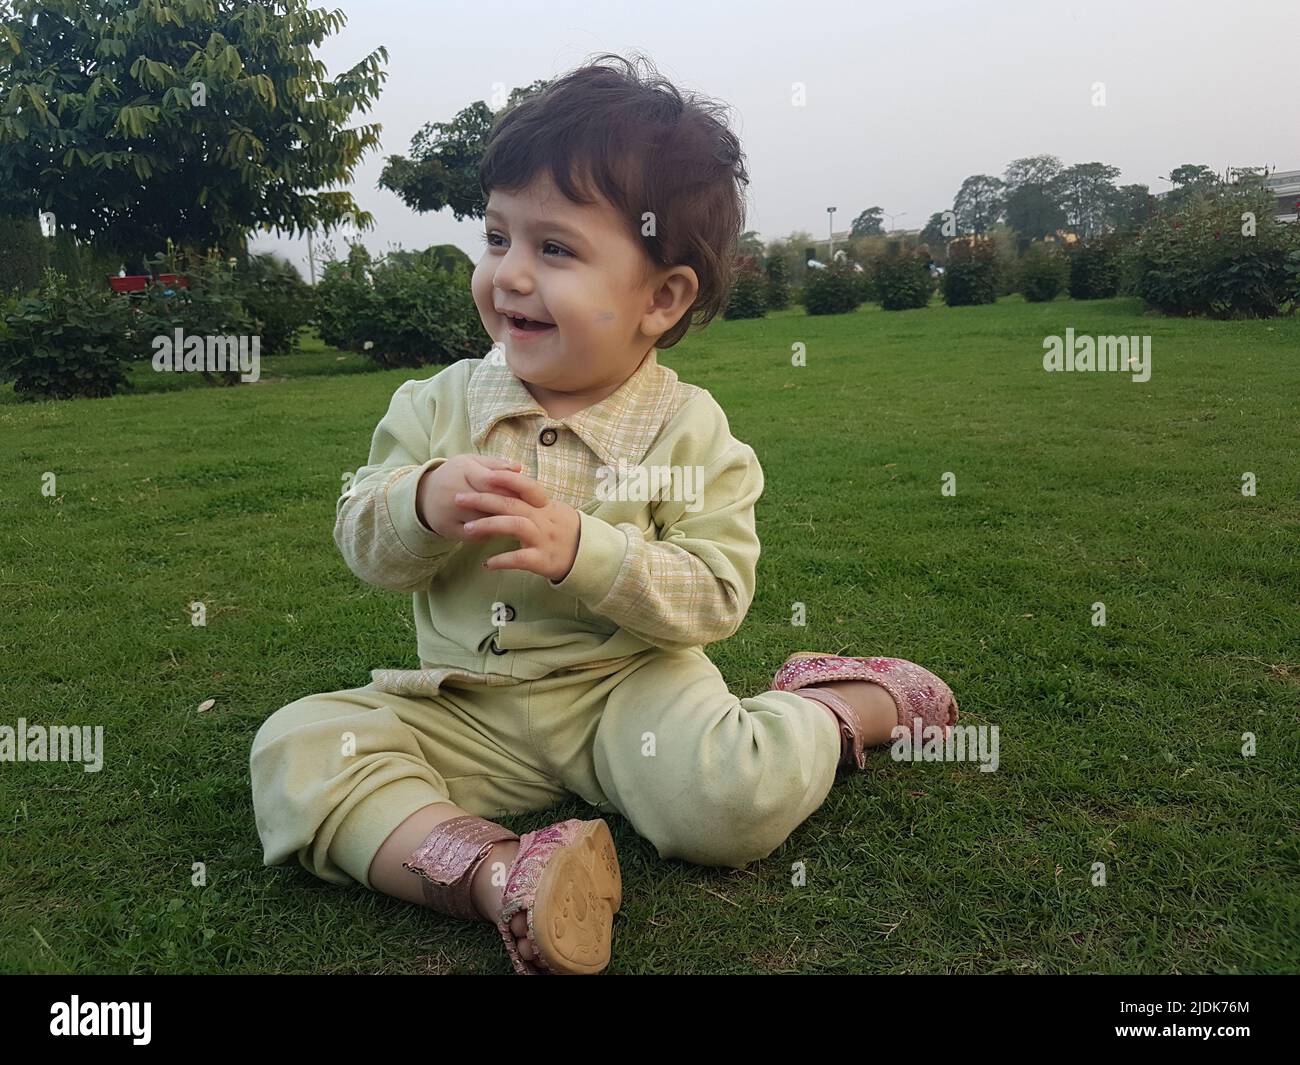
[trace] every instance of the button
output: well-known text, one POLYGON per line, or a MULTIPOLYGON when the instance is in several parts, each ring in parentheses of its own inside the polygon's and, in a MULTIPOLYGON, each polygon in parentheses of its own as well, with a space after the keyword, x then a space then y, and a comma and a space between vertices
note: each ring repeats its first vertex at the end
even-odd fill
POLYGON ((501 649, 497 647, 495 637, 493 637, 490 646, 491 652, 496 655, 503 655, 509 652, 505 649, 501 649))
POLYGON ((503 604, 501 615, 503 622, 513 621, 516 617, 516 613, 513 607, 508 604, 503 604))
POLYGON ((552 427, 546 427, 540 432, 539 439, 542 444, 548 446, 554 443, 558 436, 557 431, 552 427))

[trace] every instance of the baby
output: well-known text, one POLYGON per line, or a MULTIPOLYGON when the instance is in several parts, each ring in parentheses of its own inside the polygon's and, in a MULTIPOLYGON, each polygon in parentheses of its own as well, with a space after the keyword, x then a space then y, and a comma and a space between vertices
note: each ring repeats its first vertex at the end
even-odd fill
POLYGON ((736 869, 769 855, 825 800, 841 765, 865 766, 863 748, 887 742, 897 728, 953 725, 958 707, 945 682, 911 662, 802 652, 786 660, 767 692, 742 699, 732 693, 702 647, 736 633, 753 599, 759 552, 754 515, 764 478, 753 449, 731 436, 726 415, 707 391, 682 381, 655 356, 724 308, 743 222, 746 173, 738 142, 712 105, 608 53, 517 105, 497 120, 481 164, 487 246, 472 278, 473 296, 493 348, 398 389, 373 435, 368 460, 338 502, 334 537, 349 568, 366 583, 413 595, 420 670, 374 670, 369 686, 301 698, 271 715, 253 741, 250 764, 256 822, 268 866, 296 859, 324 881, 365 886, 446 914, 495 924, 518 973, 597 973, 607 966, 622 880, 606 820, 565 820, 519 836, 489 818, 542 809, 577 794, 603 814, 619 814, 664 857, 736 869))

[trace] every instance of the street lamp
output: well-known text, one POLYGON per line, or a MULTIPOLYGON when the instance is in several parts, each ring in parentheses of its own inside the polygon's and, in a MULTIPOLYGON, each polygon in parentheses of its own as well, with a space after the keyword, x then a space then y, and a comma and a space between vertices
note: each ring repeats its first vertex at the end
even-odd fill
POLYGON ((898 214, 892 214, 888 212, 883 212, 890 221, 889 224, 889 230, 890 232, 894 231, 895 226, 894 225, 893 219, 906 216, 906 212, 896 213, 898 214))

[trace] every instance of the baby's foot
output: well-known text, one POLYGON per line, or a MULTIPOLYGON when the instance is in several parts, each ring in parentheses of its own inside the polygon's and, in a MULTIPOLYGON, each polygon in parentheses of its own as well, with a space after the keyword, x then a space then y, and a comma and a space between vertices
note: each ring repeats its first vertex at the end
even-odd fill
MULTIPOLYGON (((495 844, 476 872, 473 886, 476 906, 481 916, 495 927, 501 913, 506 879, 520 847, 518 841, 504 841, 495 844)), ((534 950, 528 939, 527 913, 519 912, 511 919, 509 927, 516 938, 516 947, 524 960, 531 962, 535 960, 534 950)))
MULTIPOLYGON (((858 680, 822 682, 817 687, 835 692, 847 701, 856 712, 863 729, 863 747, 873 747, 888 743, 893 737, 893 730, 898 727, 900 714, 898 704, 889 691, 879 684, 858 680)), ((943 734, 945 738, 951 730, 951 725, 943 725, 943 734)), ((847 750, 847 740, 843 747, 847 750)))
POLYGON ((859 680, 824 682, 815 686, 834 692, 846 700, 857 714, 863 730, 863 746, 872 747, 886 743, 891 737, 891 732, 898 722, 898 707, 893 697, 881 685, 859 680))

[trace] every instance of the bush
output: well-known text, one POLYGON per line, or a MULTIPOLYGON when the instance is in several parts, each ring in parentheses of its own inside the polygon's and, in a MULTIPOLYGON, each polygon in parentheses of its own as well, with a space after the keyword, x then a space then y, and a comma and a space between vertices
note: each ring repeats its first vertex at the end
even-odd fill
POLYGON ((52 270, 46 272, 37 290, 7 306, 0 328, 0 378, 14 380, 14 392, 24 400, 110 396, 127 384, 127 364, 133 353, 133 342, 129 335, 130 302, 110 292, 107 287, 86 289, 71 284, 65 276, 52 270))
POLYGON ((1118 294, 1121 275, 1121 240, 1114 234, 1074 243, 1068 251, 1069 270, 1068 287, 1070 297, 1077 300, 1089 300, 1110 298, 1118 294))
POLYGON ((949 247, 948 262, 941 285, 944 300, 950 306, 961 306, 995 303, 998 292, 999 276, 997 248, 991 239, 976 237, 969 240, 954 241, 949 247))
POLYGON ((861 303, 857 274, 849 263, 837 262, 821 269, 813 268, 808 270, 803 293, 803 304, 808 315, 818 315, 848 313, 856 309, 861 303))
POLYGON ((255 324, 254 328, 261 339, 261 352, 267 355, 289 354, 298 347, 299 334, 309 321, 312 311, 311 291, 293 264, 270 253, 252 254, 236 274, 240 298, 255 324))
POLYGON ((365 338, 356 341, 354 335, 359 319, 370 315, 374 296, 369 274, 372 262, 364 246, 358 244, 351 246, 347 259, 330 261, 324 264, 321 278, 313 290, 314 315, 320 337, 327 344, 343 350, 360 350, 365 338))
POLYGON ((1020 261, 1023 247, 1026 251, 1030 242, 1024 241, 1012 230, 1003 223, 997 223, 988 230, 987 238, 994 244, 995 280, 996 297, 1006 296, 1018 291, 1020 287, 1020 261))
POLYGON ((1147 303, 1167 315, 1203 314, 1218 318, 1267 317, 1292 310, 1296 304, 1295 278, 1290 268, 1295 251, 1300 250, 1300 224, 1286 224, 1274 220, 1272 199, 1267 193, 1230 187, 1219 194, 1200 197, 1173 214, 1156 216, 1142 231, 1132 251, 1133 291, 1147 303), (1242 215, 1247 211, 1254 215, 1254 232, 1251 236, 1242 215))
POLYGON ((735 319, 758 318, 765 316, 767 308, 766 297, 768 282, 766 275, 753 258, 747 256, 742 259, 737 268, 732 288, 723 315, 724 319, 735 319))
POLYGON ((1068 273, 1068 266, 1064 254, 1056 245, 1043 242, 1034 242, 1023 255, 1019 264, 1018 287, 1028 302, 1046 302, 1054 299, 1065 289, 1068 273))
POLYGON ((482 354, 486 339, 470 287, 470 271, 463 263, 450 273, 425 256, 373 260, 360 244, 352 247, 347 261, 328 262, 315 294, 320 335, 325 342, 345 350, 364 352, 383 368, 410 367, 449 362, 482 354))
POLYGON ((875 261, 871 282, 872 289, 883 310, 902 310, 926 307, 930 301, 934 285, 930 271, 928 254, 916 250, 901 251, 895 248, 875 261))
POLYGON ((769 309, 780 310, 787 308, 792 300, 789 284, 789 268, 784 256, 776 255, 768 258, 765 266, 767 281, 766 304, 769 309))
POLYGON ((856 297, 859 303, 870 302, 875 302, 878 298, 875 284, 874 263, 870 263, 861 269, 854 269, 854 278, 856 286, 856 297))
MULTIPOLYGON (((249 349, 264 355, 262 340, 253 346, 258 324, 245 305, 246 285, 240 281, 235 267, 215 253, 182 269, 174 256, 161 256, 145 261, 151 274, 170 272, 184 273, 189 287, 168 288, 160 284, 150 285, 142 295, 128 297, 134 308, 131 335, 134 356, 149 361, 160 348, 154 342, 161 337, 174 337, 176 329, 181 329, 183 337, 200 336, 247 338, 249 349)), ((241 369, 229 366, 224 370, 201 369, 205 379, 233 386, 240 383, 241 369)))

